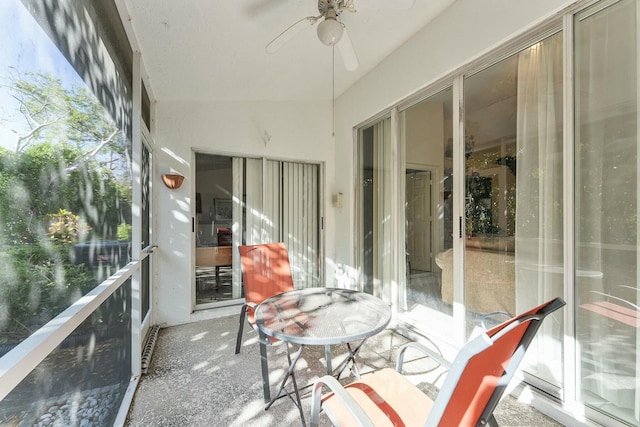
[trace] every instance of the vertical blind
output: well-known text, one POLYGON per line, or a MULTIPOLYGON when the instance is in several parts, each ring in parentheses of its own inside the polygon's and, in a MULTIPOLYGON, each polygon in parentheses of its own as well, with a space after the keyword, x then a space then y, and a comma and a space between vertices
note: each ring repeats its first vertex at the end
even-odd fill
POLYGON ((281 227, 282 239, 289 249, 294 284, 301 288, 320 286, 318 253, 319 244, 318 165, 286 162, 282 162, 282 222, 281 227))
POLYGON ((288 249, 294 284, 296 288, 320 286, 320 250, 319 165, 263 159, 246 159, 242 168, 240 162, 234 163, 234 182, 244 179, 244 187, 234 184, 234 189, 245 192, 233 194, 237 200, 244 200, 245 212, 244 220, 237 219, 234 212, 234 222, 244 230, 244 244, 250 245, 277 242, 284 242, 288 249))

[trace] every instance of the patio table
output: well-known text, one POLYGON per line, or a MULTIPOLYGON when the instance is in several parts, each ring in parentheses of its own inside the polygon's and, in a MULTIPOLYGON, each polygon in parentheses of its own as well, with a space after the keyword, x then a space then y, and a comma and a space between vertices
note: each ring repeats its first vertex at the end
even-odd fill
MULTIPOLYGON (((391 311, 388 305, 379 299, 367 293, 352 290, 332 288, 310 288, 290 291, 276 295, 262 302, 256 309, 255 316, 261 341, 269 336, 287 343, 298 344, 299 348, 292 358, 287 344, 286 349, 289 367, 276 396, 268 400, 269 392, 268 376, 263 375, 263 388, 268 409, 274 401, 284 396, 289 396, 299 408, 303 425, 305 424, 300 401, 298 386, 295 379, 294 369, 305 345, 324 345, 327 367, 327 374, 331 375, 333 371, 331 362, 330 345, 346 344, 349 352, 337 373, 338 379, 347 366, 351 365, 351 371, 359 379, 359 374, 355 357, 365 340, 383 330, 388 324, 391 318, 391 311), (295 399, 284 388, 290 378, 294 389, 295 399)), ((266 353, 261 355, 266 362, 266 353)))

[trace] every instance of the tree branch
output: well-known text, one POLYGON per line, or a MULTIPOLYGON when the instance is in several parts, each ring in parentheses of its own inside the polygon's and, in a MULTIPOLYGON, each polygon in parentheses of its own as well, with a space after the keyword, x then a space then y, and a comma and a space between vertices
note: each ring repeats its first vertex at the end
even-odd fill
POLYGON ((76 170, 80 167, 88 162, 96 156, 100 151, 103 147, 112 142, 114 138, 118 133, 121 129, 115 128, 112 132, 107 138, 102 140, 98 145, 91 150, 84 154, 78 157, 75 162, 62 170, 51 177, 50 182, 51 183, 65 175, 76 170))
POLYGON ((59 118, 49 122, 38 124, 34 127, 26 134, 21 136, 16 131, 17 138, 16 153, 22 152, 33 138, 36 133, 44 128, 49 127, 63 119, 59 118))

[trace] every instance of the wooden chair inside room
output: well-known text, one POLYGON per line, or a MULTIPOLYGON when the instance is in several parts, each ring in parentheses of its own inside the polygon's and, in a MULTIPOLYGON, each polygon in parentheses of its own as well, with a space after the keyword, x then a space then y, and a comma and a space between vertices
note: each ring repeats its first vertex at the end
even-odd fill
POLYGON ((213 249, 212 247, 196 247, 196 264, 195 268, 196 274, 196 284, 198 290, 203 290, 206 286, 207 282, 215 278, 216 276, 216 268, 213 264, 213 257, 212 253, 213 249))
POLYGON ((206 246, 206 247, 196 247, 196 282, 198 285, 198 289, 204 288, 208 280, 215 279, 216 291, 220 284, 220 267, 230 267, 232 264, 232 246, 206 246))
POLYGON ((318 426, 321 410, 335 426, 458 426, 498 425, 493 412, 520 363, 528 347, 546 316, 565 305, 563 299, 555 298, 535 308, 495 326, 467 343, 458 353, 452 364, 428 348, 417 343, 409 343, 399 349, 396 369, 386 368, 369 375, 359 381, 343 386, 331 376, 324 376, 314 383, 311 406, 311 426, 318 426), (436 398, 432 400, 401 374, 405 353, 408 348, 416 348, 438 363, 448 367, 448 373, 436 398), (322 396, 323 387, 327 387, 330 392, 322 396))
MULTIPOLYGON (((246 320, 257 332, 257 327, 254 316, 256 307, 262 302, 274 295, 294 289, 288 254, 285 243, 276 243, 239 246, 243 276, 243 283, 245 294, 245 302, 241 307, 235 353, 240 354, 244 325, 246 320)), ((259 340, 263 378, 266 385, 264 389, 265 401, 269 401, 268 378, 268 368, 266 356, 266 346, 271 340, 259 340)))

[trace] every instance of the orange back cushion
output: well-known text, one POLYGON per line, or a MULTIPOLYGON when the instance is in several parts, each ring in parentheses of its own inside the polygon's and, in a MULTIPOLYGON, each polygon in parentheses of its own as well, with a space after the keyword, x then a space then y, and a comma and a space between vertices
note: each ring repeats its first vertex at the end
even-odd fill
MULTIPOLYGON (((274 295, 290 290, 294 288, 286 246, 282 243, 270 243, 272 244, 251 245, 239 246, 241 258, 244 281, 245 293, 246 301, 257 304, 274 295)), ((249 308, 249 315, 253 317, 253 312, 249 308)))

